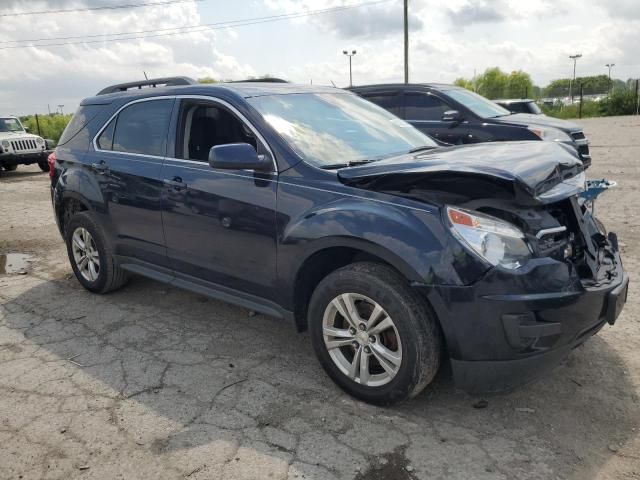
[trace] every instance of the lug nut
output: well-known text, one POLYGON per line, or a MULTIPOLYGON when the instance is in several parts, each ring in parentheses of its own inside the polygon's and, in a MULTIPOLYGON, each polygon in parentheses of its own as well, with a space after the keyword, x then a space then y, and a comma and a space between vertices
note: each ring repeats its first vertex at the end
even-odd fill
POLYGON ((349 332, 351 335, 355 335, 356 333, 356 329, 352 327, 350 329, 349 327, 349 332))
POLYGON ((371 335, 369 338, 369 342, 374 343, 376 342, 376 340, 375 336, 371 335))
POLYGON ((364 323, 360 323, 359 326, 359 330, 363 331, 367 328, 366 327, 364 323))
POLYGON ((357 350, 359 347, 359 343, 357 341, 353 341, 355 342, 352 342, 352 347, 357 350))
POLYGON ((371 353, 371 349, 367 346, 365 346, 364 349, 365 353, 369 354, 371 353))

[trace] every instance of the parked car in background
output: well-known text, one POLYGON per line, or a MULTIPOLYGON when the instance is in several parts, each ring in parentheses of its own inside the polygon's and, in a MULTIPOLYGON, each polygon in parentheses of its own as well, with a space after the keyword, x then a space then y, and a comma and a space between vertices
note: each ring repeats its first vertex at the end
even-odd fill
POLYGON ((352 91, 395 114, 423 132, 440 141, 456 145, 498 141, 525 140, 556 142, 571 146, 577 153, 586 168, 591 164, 588 142, 581 127, 571 122, 542 115, 516 114, 471 91, 457 86, 441 84, 383 84, 352 87, 352 91))
POLYGON ((493 102, 499 105, 508 110, 512 113, 521 113, 537 115, 544 115, 543 111, 542 111, 534 99, 499 99, 497 100, 493 100, 493 102))
POLYGON ((115 85, 83 101, 51 157, 51 192, 56 221, 66 243, 69 260, 79 283, 92 292, 105 293, 125 285, 128 274, 138 274, 294 322, 300 331, 308 329, 316 355, 329 376, 348 393, 371 403, 389 404, 414 396, 432 381, 444 357, 451 362, 456 383, 467 390, 500 390, 521 384, 543 374, 608 322, 613 324, 625 303, 628 279, 623 270, 615 234, 599 231, 589 210, 577 198, 586 183, 582 164, 570 150, 550 142, 481 144, 462 147, 438 147, 432 139, 376 105, 344 90, 282 83, 233 83, 204 86, 183 77, 115 85))
POLYGON ((49 170, 49 166, 47 162, 47 158, 50 152, 47 149, 47 142, 41 137, 36 135, 30 134, 22 124, 18 118, 10 116, 0 117, 0 169, 11 171, 16 169, 19 164, 26 165, 37 163, 41 169, 45 172, 49 170))

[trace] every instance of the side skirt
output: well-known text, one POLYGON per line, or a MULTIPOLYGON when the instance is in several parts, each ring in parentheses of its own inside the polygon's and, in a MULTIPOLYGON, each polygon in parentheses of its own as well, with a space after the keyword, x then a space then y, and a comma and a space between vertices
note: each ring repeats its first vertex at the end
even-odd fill
POLYGON ((274 302, 266 299, 235 290, 221 285, 178 274, 169 269, 161 267, 129 257, 116 256, 117 263, 125 270, 164 283, 218 300, 233 304, 267 315, 292 321, 294 320, 293 312, 284 309, 274 302))

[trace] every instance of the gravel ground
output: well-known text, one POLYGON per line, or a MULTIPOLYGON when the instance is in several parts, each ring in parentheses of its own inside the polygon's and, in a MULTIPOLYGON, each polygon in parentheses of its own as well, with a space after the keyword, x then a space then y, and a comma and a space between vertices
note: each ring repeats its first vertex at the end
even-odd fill
POLYGON ((631 281, 629 302, 614 328, 608 326, 576 351, 548 377, 513 393, 480 398, 456 391, 446 370, 416 399, 393 408, 377 408, 355 401, 338 390, 318 367, 307 334, 297 334, 292 324, 262 316, 249 316, 249 311, 136 277, 122 290, 102 297, 87 293, 72 277, 64 246, 52 219, 47 176, 34 167, 23 167, 0 178, 0 254, 19 253, 31 255, 26 274, 0 274, 0 479, 66 478, 313 479, 640 479, 640 355, 638 278, 640 254, 638 242, 640 190, 640 119, 629 117, 582 121, 592 144, 594 161, 590 177, 617 179, 619 187, 603 196, 598 205, 599 215, 610 230, 618 231, 631 281))

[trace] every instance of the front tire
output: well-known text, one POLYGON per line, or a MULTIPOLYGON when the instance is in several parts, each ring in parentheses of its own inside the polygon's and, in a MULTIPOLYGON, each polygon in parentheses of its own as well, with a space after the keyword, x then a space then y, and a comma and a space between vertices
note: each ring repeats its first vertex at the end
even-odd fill
POLYGON ((40 169, 44 172, 49 172, 50 168, 47 160, 41 160, 37 162, 40 169))
POLYGON ((19 165, 15 164, 5 165, 7 164, 3 165, 3 166, 6 171, 15 171, 19 165))
POLYGON ((313 346, 321 364, 327 373, 343 390, 357 398, 373 404, 386 405, 396 403, 416 395, 430 383, 439 369, 442 346, 441 334, 435 318, 425 301, 419 294, 410 288, 405 278, 388 266, 369 262, 360 262, 338 269, 320 282, 313 294, 309 306, 310 333, 313 346))
POLYGON ((65 238, 69 260, 76 277, 83 287, 95 293, 106 293, 121 287, 127 280, 126 272, 116 264, 112 251, 101 229, 89 212, 80 212, 71 218, 65 228, 65 238))

